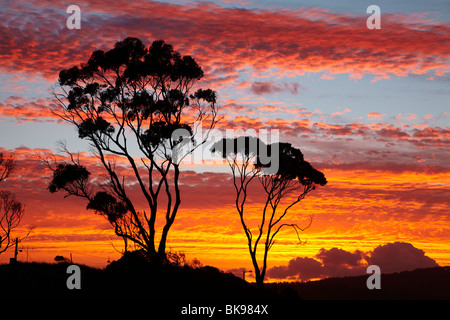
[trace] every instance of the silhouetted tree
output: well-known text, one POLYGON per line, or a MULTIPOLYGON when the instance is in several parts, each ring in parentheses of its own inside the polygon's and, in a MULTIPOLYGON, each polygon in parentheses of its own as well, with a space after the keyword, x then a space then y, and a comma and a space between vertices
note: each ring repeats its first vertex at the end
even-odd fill
POLYGON ((154 41, 148 48, 137 38, 127 38, 116 43, 113 49, 105 52, 101 50, 93 52, 88 62, 60 72, 59 77, 60 92, 54 94, 60 105, 51 110, 62 119, 76 127, 80 138, 88 140, 107 176, 106 181, 94 184, 93 180, 99 181, 99 177, 91 177, 91 172, 69 153, 71 162, 48 165, 54 173, 49 187, 50 193, 63 189, 68 196, 72 195, 88 199, 87 208, 106 217, 114 228, 116 234, 131 242, 155 258, 165 259, 166 242, 169 230, 173 224, 181 202, 180 182, 180 162, 205 140, 195 143, 196 127, 200 122, 210 130, 217 123, 216 94, 212 89, 190 91, 194 84, 203 77, 202 69, 191 56, 182 56, 162 40, 154 41), (148 210, 138 210, 133 202, 136 192, 130 189, 136 185, 148 206, 148 210), (163 214, 165 224, 158 233, 155 225, 158 214, 163 214), (121 166, 127 168, 127 177, 121 174, 111 156, 121 161, 121 166), (157 233, 161 236, 158 244, 155 238, 157 233))
POLYGON ((55 256, 54 261, 58 263, 70 263, 70 259, 66 257, 60 255, 56 255, 58 256, 55 256))
POLYGON ((15 162, 13 158, 11 158, 5 159, 3 153, 0 153, 0 182, 1 182, 10 176, 11 172, 14 170, 15 166, 15 162))
MULTIPOLYGON (((19 226, 24 214, 24 206, 16 200, 13 193, 6 191, 0 191, 0 254, 4 252, 15 244, 15 242, 13 242, 12 231, 19 226)), ((15 167, 15 162, 13 158, 5 159, 2 153, 0 153, 0 182, 8 178, 14 169, 15 167)), ((31 231, 31 229, 26 236, 20 238, 16 237, 18 243, 25 239, 31 231)))
POLYGON ((301 151, 287 143, 275 143, 268 146, 256 137, 239 137, 234 139, 224 139, 214 144, 211 151, 220 153, 226 160, 231 169, 233 176, 233 182, 236 193, 235 205, 240 218, 240 221, 246 235, 248 247, 255 273, 255 277, 258 287, 263 287, 264 280, 267 267, 267 260, 269 251, 275 243, 275 237, 283 227, 290 227, 294 229, 299 239, 299 231, 303 231, 310 226, 312 219, 307 226, 302 228, 296 223, 284 223, 283 220, 291 208, 305 198, 307 194, 318 186, 324 186, 327 182, 323 173, 315 169, 305 160, 301 151), (258 226, 255 238, 246 220, 245 209, 250 184, 256 177, 265 191, 265 201, 260 222, 258 226), (258 262, 257 251, 261 241, 263 241, 263 254, 262 263, 258 262), (282 200, 285 200, 285 205, 280 207, 282 200), (271 159, 271 161, 262 161, 264 156, 266 160, 271 159))

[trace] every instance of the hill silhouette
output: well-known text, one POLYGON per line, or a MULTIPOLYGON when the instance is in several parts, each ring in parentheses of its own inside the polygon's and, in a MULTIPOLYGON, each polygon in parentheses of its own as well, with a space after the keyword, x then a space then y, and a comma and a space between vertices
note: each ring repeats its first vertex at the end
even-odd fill
MULTIPOLYGON (((114 261, 104 269, 93 268, 85 265, 79 265, 81 272, 81 289, 68 290, 66 282, 71 275, 66 273, 67 269, 71 264, 65 261, 58 263, 18 262, 11 264, 0 265, 0 301, 17 300, 69 301, 86 300, 98 302, 102 301, 123 303, 143 301, 152 313, 160 314, 171 319, 185 319, 186 315, 181 314, 182 309, 191 306, 204 306, 215 307, 217 311, 213 318, 230 318, 225 313, 226 304, 255 305, 261 305, 270 306, 270 314, 266 315, 265 319, 273 319, 282 315, 289 315, 300 300, 291 288, 271 288, 259 289, 254 285, 230 273, 223 272, 216 268, 208 266, 202 267, 194 267, 187 265, 168 264, 158 265, 150 263, 137 252, 125 254, 119 261, 114 261)), ((204 313, 201 318, 209 318, 204 313)), ((250 319, 259 315, 255 313, 250 319)))
POLYGON ((104 269, 99 269, 79 264, 81 271, 81 290, 69 290, 66 285, 66 280, 71 275, 66 273, 69 262, 51 263, 37 263, 39 262, 6 264, 0 266, 0 297, 2 301, 16 298, 46 300, 86 299, 103 300, 147 300, 171 302, 174 307, 200 301, 215 303, 220 301, 228 303, 239 302, 252 303, 272 302, 287 313, 287 307, 297 306, 303 300, 323 300, 358 299, 362 300, 385 299, 450 299, 450 267, 438 267, 381 275, 381 290, 369 290, 366 286, 367 276, 334 278, 298 283, 268 283, 264 289, 258 289, 255 284, 249 283, 230 273, 226 273, 209 266, 201 267, 183 266, 171 264, 157 265, 150 263, 139 254, 131 253, 114 262, 104 269))
POLYGON ((381 274, 381 290, 371 290, 367 289, 366 282, 369 275, 358 276, 354 277, 330 278, 315 281, 288 283, 267 284, 270 287, 275 287, 286 290, 288 288, 294 290, 302 300, 413 300, 434 299, 432 300, 450 299, 450 267, 435 267, 431 268, 427 268, 388 274, 381 274))
POLYGON ((284 300, 287 296, 275 289, 258 289, 253 285, 230 273, 223 272, 216 268, 208 266, 192 267, 187 265, 165 264, 152 264, 140 254, 135 252, 129 252, 117 261, 114 261, 104 269, 93 268, 85 265, 79 265, 81 272, 81 290, 69 290, 66 285, 66 281, 71 274, 65 273, 70 263, 65 261, 58 263, 42 263, 34 262, 28 263, 18 262, 7 265, 0 265, 0 298, 12 299, 12 297, 19 297, 23 299, 122 299, 148 299, 163 300, 167 298, 173 301, 191 301, 200 300, 204 301, 239 300, 284 300))

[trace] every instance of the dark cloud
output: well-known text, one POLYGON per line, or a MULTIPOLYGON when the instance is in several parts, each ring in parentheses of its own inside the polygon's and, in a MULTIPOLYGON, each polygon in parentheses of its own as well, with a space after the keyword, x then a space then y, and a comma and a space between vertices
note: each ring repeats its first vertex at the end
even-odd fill
POLYGON ((287 266, 276 266, 268 269, 267 276, 273 279, 281 279, 305 281, 316 278, 353 276, 366 274, 367 265, 378 265, 383 273, 390 273, 438 266, 436 261, 426 256, 424 251, 414 247, 411 243, 397 242, 378 246, 372 251, 365 253, 359 250, 352 252, 337 248, 325 249, 323 247, 315 257, 316 259, 305 257, 298 257, 290 260, 287 266))
POLYGON ((381 272, 388 273, 398 272, 408 270, 413 270, 419 268, 437 267, 438 265, 435 260, 426 256, 424 251, 414 247, 412 244, 403 242, 396 242, 378 246, 373 250, 367 260, 369 264, 377 265, 381 268, 381 272))
POLYGON ((321 262, 311 258, 305 257, 297 257, 297 258, 290 260, 288 266, 276 266, 269 269, 267 273, 269 278, 282 279, 286 279, 293 280, 300 279, 305 281, 310 279, 322 277, 323 268, 321 262))
POLYGON ((253 82, 250 88, 251 92, 257 95, 259 95, 277 93, 281 92, 286 91, 294 95, 298 94, 300 88, 300 90, 304 90, 304 89, 300 84, 293 82, 295 83, 284 83, 280 85, 280 84, 269 82, 253 82))
POLYGON ((322 261, 324 265, 342 265, 355 266, 359 265, 361 260, 363 257, 363 252, 358 250, 352 253, 335 247, 329 250, 322 248, 315 257, 322 261))
POLYGON ((270 82, 254 82, 252 85, 250 90, 255 94, 260 95, 264 94, 280 92, 281 91, 281 87, 280 86, 270 82))

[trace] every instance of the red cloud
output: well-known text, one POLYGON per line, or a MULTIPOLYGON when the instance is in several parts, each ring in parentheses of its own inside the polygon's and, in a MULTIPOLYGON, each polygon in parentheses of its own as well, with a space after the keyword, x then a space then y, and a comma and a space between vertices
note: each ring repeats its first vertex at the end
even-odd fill
POLYGON ((49 99, 44 99, 40 98, 36 99, 28 99, 14 96, 10 96, 2 102, 0 102, 0 118, 11 118, 18 122, 27 121, 63 121, 59 118, 50 112, 49 106, 55 106, 55 102, 49 99))
MULTIPOLYGON (((241 105, 232 103, 224 106, 225 111, 229 114, 238 114, 233 118, 227 115, 218 123, 217 128, 224 134, 226 129, 243 130, 279 130, 280 140, 291 142, 301 148, 308 148, 309 152, 306 156, 324 168, 349 169, 356 167, 373 170, 385 170, 393 172, 415 171, 420 172, 445 172, 446 149, 450 143, 450 129, 441 127, 423 127, 419 128, 402 124, 364 123, 357 122, 345 124, 334 124, 326 122, 316 122, 308 118, 298 117, 293 119, 271 118, 250 116, 245 114, 275 115, 304 113, 305 109, 290 109, 286 107, 266 105, 257 108, 250 105, 241 105), (403 156, 399 157, 400 152, 403 156)), ((33 99, 21 98, 12 96, 0 103, 0 116, 4 119, 18 121, 62 121, 50 112, 47 106, 55 106, 53 100, 47 99, 33 99)))
POLYGON ((111 2, 106 5, 90 1, 82 1, 79 5, 86 18, 78 32, 65 29, 65 14, 45 8, 61 8, 59 2, 49 3, 45 6, 15 3, 6 9, 0 28, 1 41, 0 56, 3 70, 14 72, 41 73, 54 80, 59 70, 87 60, 92 51, 99 48, 111 47, 114 42, 127 35, 143 38, 147 42, 161 38, 171 43, 184 54, 192 54, 206 70, 212 81, 231 81, 237 77, 237 71, 248 66, 261 70, 268 70, 275 67, 288 72, 319 72, 327 70, 333 73, 348 73, 355 77, 360 77, 365 73, 386 77, 390 74, 404 76, 410 74, 422 74, 433 70, 438 77, 449 71, 449 25, 415 16, 385 13, 383 17, 383 29, 370 33, 364 26, 365 15, 335 14, 316 8, 293 11, 243 10, 223 7, 210 3, 173 4, 139 0, 132 2, 111 2), (15 12, 21 12, 21 19, 14 19, 15 12), (46 36, 56 33, 57 37, 46 36))

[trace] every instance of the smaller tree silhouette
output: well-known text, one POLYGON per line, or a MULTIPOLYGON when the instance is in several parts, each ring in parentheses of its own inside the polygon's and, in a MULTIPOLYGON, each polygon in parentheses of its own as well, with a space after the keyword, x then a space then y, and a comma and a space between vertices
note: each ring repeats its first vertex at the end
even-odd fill
POLYGON ((55 256, 54 261, 58 263, 70 263, 70 259, 66 257, 60 255, 56 255, 58 256, 55 256))
POLYGON ((296 223, 287 223, 283 222, 289 210, 305 198, 308 193, 320 186, 324 186, 327 182, 324 174, 314 168, 305 160, 301 151, 288 143, 278 143, 267 145, 257 138, 244 136, 233 139, 223 139, 213 145, 211 151, 219 153, 226 160, 232 171, 234 187, 236 192, 236 199, 235 203, 247 241, 248 247, 255 273, 255 277, 258 287, 263 287, 267 264, 268 254, 275 242, 275 238, 282 228, 287 227, 294 229, 299 239, 299 231, 303 231, 311 225, 311 218, 307 226, 302 228, 296 223), (249 185, 257 177, 265 192, 265 201, 260 222, 257 228, 255 236, 246 219, 245 206, 248 196, 249 185), (262 263, 258 260, 257 251, 261 244, 263 246, 262 263), (268 162, 269 156, 272 161, 268 162), (283 205, 281 200, 285 200, 283 205))
MULTIPOLYGON (((12 231, 19 226, 24 214, 24 206, 16 200, 13 193, 6 191, 0 191, 0 254, 4 252, 9 248, 13 246, 16 242, 13 242, 12 231)), ((15 167, 15 160, 11 157, 6 160, 1 152, 0 154, 0 182, 1 182, 8 178, 14 169, 15 167)), ((27 237, 31 231, 31 229, 27 234, 27 235, 21 238, 17 238, 17 243, 19 243, 27 237)))
POLYGON ((11 158, 5 159, 2 152, 1 154, 0 152, 0 182, 1 182, 7 178, 8 178, 11 173, 14 169, 15 167, 15 163, 14 159, 10 157, 11 158))

